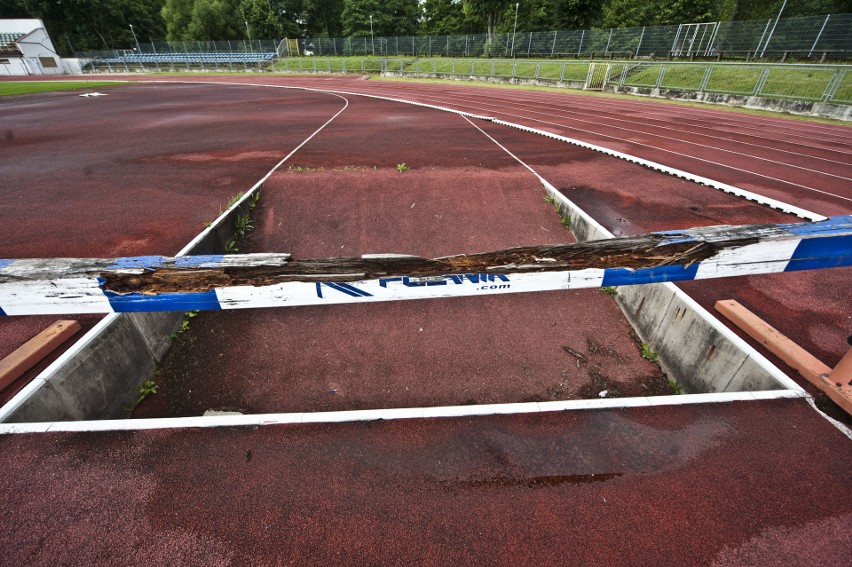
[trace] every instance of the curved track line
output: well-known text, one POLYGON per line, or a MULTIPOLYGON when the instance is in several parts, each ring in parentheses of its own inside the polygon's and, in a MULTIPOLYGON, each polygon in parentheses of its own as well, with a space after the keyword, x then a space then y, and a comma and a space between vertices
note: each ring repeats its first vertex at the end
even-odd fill
MULTIPOLYGON (((783 136, 799 138, 809 143, 813 141, 801 135, 802 128, 786 127, 782 129, 753 127, 753 123, 733 119, 719 115, 723 110, 714 110, 690 109, 689 115, 677 114, 686 119, 717 123, 721 118, 725 118, 725 124, 730 127, 752 130, 757 130, 761 132, 771 131, 783 136), (707 115, 707 119, 696 118, 692 115, 700 113, 707 115)), ((659 114, 654 108, 647 106, 651 101, 644 104, 638 102, 626 105, 615 105, 602 100, 604 108, 581 104, 588 99, 578 98, 582 95, 566 93, 573 105, 594 112, 638 111, 659 114), (580 104, 573 104, 576 100, 582 100, 580 104)), ((843 126, 839 126, 829 129, 817 127, 809 123, 808 128, 822 133, 825 137, 845 142, 849 141, 849 136, 836 131, 843 126)), ((559 103, 555 100, 551 100, 550 93, 539 93, 543 95, 541 99, 533 99, 529 97, 517 96, 511 98, 511 103, 519 100, 535 104, 541 104, 554 105, 559 103)), ((423 89, 430 93, 440 95, 444 94, 457 97, 463 96, 458 92, 462 89, 448 89, 443 92, 439 89, 423 89)), ((482 97, 503 103, 507 103, 506 99, 494 95, 482 97)), ((819 148, 826 151, 838 151, 831 148, 819 148)), ((831 139, 823 139, 827 143, 832 143, 831 139)), ((696 125, 705 129, 706 126, 696 125)))
POLYGON ((378 99, 438 110, 504 125, 523 130, 612 156, 681 178, 693 181, 776 209, 812 221, 824 220, 828 217, 788 203, 774 199, 724 183, 648 160, 604 147, 534 128, 460 110, 419 102, 366 93, 301 86, 283 85, 272 85, 260 83, 239 83, 220 81, 162 81, 183 84, 207 84, 233 86, 253 86, 279 88, 355 96, 378 99))
MULTIPOLYGON (((779 182, 852 202, 852 199, 816 188, 762 174, 749 170, 683 153, 653 145, 635 142, 600 132, 581 128, 557 122, 552 122, 514 113, 498 110, 498 114, 524 119, 543 124, 554 126, 634 144, 639 144, 649 148, 704 162, 779 182)), ((818 174, 834 177, 852 182, 852 178, 842 176, 791 164, 772 160, 712 146, 707 146, 694 142, 683 140, 677 140, 684 143, 701 147, 706 147, 737 155, 744 155, 779 165, 803 170, 818 174)), ((623 127, 610 125, 607 127, 662 138, 667 138, 662 135, 639 131, 630 130, 623 127)), ((582 123, 595 124, 594 122, 572 118, 570 119, 582 123)), ((479 103, 489 107, 495 107, 497 104, 479 103)), ((542 112, 528 111, 534 114, 548 114, 542 112)), ((428 96, 424 98, 436 98, 428 96)))
MULTIPOLYGON (((546 107, 564 111, 568 105, 571 110, 576 110, 580 112, 593 112, 611 115, 611 119, 625 121, 618 116, 626 112, 641 112, 648 117, 648 121, 657 123, 670 124, 672 119, 683 120, 690 120, 684 124, 696 130, 708 130, 718 133, 715 126, 719 126, 720 116, 715 116, 712 122, 692 117, 692 112, 688 115, 671 111, 671 107, 666 107, 667 111, 664 115, 661 111, 649 112, 647 108, 636 109, 635 105, 619 108, 606 103, 600 106, 589 104, 583 104, 586 99, 578 99, 578 95, 567 94, 568 99, 551 99, 552 97, 544 96, 540 99, 532 98, 528 96, 514 96, 509 99, 494 94, 482 95, 475 100, 487 100, 502 104, 509 102, 522 104, 540 108, 546 107)), ((428 89, 429 93, 464 99, 465 96, 469 97, 470 93, 462 93, 460 89, 447 90, 444 94, 438 89, 428 89)), ((775 138, 767 138, 772 141, 797 145, 803 144, 786 141, 792 136, 787 132, 777 132, 785 137, 783 139, 775 138)), ((768 139, 764 137, 749 133, 724 131, 726 133, 760 139, 768 139)), ((845 155, 851 154, 833 148, 816 148, 823 151, 845 155)), ((793 136, 802 138, 809 144, 813 144, 813 139, 801 137, 802 128, 794 131, 793 136)), ((848 141, 850 137, 831 133, 831 137, 839 137, 844 142, 848 141)), ((735 122, 726 126, 735 127, 741 122, 735 122)), ((809 131, 815 130, 812 124, 807 124, 809 131)), ((387 90, 394 90, 399 92, 399 88, 388 87, 387 90)), ((550 93, 537 93, 545 96, 550 93)), ((764 127, 760 132, 767 132, 764 127)), ((852 127, 848 134, 852 135, 852 127)), ((823 141, 830 143, 829 139, 823 141)))
MULTIPOLYGON (((120 313, 109 313, 82 337, 70 347, 5 404, 0 407, 0 424, 4 421, 51 379, 56 372, 68 363, 101 334, 107 331, 111 324, 119 317, 120 313)), ((342 108, 281 160, 263 177, 245 192, 244 196, 225 211, 211 224, 180 251, 175 256, 185 256, 205 236, 226 218, 231 210, 237 207, 247 199, 278 169, 296 152, 349 107, 349 100, 337 93, 328 93, 344 100, 345 104, 342 108)), ((5 427, 0 425, 0 431, 5 427)))
MULTIPOLYGON (((650 129, 657 129, 669 131, 681 134, 685 136, 696 136, 757 148, 764 148, 768 146, 762 144, 743 141, 728 137, 713 135, 702 131, 713 129, 702 125, 690 125, 691 129, 671 127, 669 122, 656 118, 650 118, 640 124, 650 129)), ((769 148, 774 152, 779 152, 845 166, 849 166, 849 160, 841 161, 793 150, 778 148, 769 148)), ((561 114, 561 117, 572 119, 575 114, 583 117, 583 113, 548 103, 544 105, 536 105, 529 99, 525 99, 521 102, 521 106, 528 107, 536 106, 540 108, 546 106, 561 114)), ((706 147, 768 161, 773 161, 753 154, 745 154, 717 146, 703 145, 706 147)), ((789 145, 795 145, 784 140, 765 138, 750 134, 739 134, 763 142, 776 142, 789 145)), ((845 179, 851 179, 846 177, 840 176, 818 170, 814 170, 786 162, 776 162, 823 174, 835 176, 845 179)), ((605 116, 604 119, 614 122, 626 123, 630 125, 636 126, 635 122, 614 116, 605 116)), ((852 152, 844 152, 840 150, 827 148, 820 148, 821 151, 840 154, 845 157, 852 157, 852 152)), ((654 136, 661 136, 645 130, 633 130, 625 128, 626 130, 654 136)), ((697 144, 686 139, 672 137, 672 139, 693 144, 697 144)), ((576 119, 581 122, 592 123, 586 120, 576 119)), ((546 114, 546 113, 529 110, 538 114, 546 114)), ((494 98, 495 102, 500 102, 499 98, 494 98)))
MULTIPOLYGON (((789 121, 781 117, 771 117, 752 115, 753 119, 742 120, 738 119, 741 114, 721 115, 725 111, 720 109, 690 107, 687 116, 707 122, 715 123, 723 117, 728 125, 751 130, 768 131, 767 127, 755 127, 755 122, 770 126, 771 131, 781 134, 804 138, 801 134, 801 128, 796 128, 790 125, 789 121)), ((656 100, 636 100, 628 101, 617 99, 597 99, 610 109, 635 112, 636 111, 646 111, 657 114, 661 112, 658 107, 652 106, 656 100)), ((838 138, 842 140, 848 140, 848 134, 842 134, 838 130, 848 127, 843 125, 828 125, 816 123, 809 123, 808 128, 826 135, 831 138, 838 138)), ((574 93, 565 93, 574 100, 590 100, 582 95, 574 93)), ((595 106, 587 106, 591 110, 600 110, 595 106)), ((676 108, 680 109, 687 108, 677 104, 676 108)), ((542 93, 547 96, 555 93, 542 93)), ((671 105, 666 109, 673 109, 671 105)))
POLYGON ((203 231, 190 241, 176 256, 183 256, 187 254, 211 231, 225 218, 230 210, 240 206, 248 198, 275 172, 291 157, 329 124, 348 108, 349 104, 349 99, 339 94, 330 92, 327 93, 342 99, 345 102, 344 106, 282 159, 272 168, 258 181, 238 200, 229 208, 225 211, 203 231))

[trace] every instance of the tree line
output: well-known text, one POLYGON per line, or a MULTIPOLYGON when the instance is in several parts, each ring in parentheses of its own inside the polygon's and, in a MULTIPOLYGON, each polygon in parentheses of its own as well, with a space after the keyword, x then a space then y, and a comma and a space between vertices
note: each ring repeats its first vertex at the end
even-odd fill
MULTIPOLYGON (((771 18, 776 16, 784 0, 0 0, 0 18, 38 18, 43 20, 58 49, 67 55, 75 51, 129 48, 140 42, 195 40, 230 40, 311 37, 439 35, 482 33, 541 31, 658 25, 710 21, 771 18)), ((783 17, 852 12, 852 0, 787 0, 783 17)))

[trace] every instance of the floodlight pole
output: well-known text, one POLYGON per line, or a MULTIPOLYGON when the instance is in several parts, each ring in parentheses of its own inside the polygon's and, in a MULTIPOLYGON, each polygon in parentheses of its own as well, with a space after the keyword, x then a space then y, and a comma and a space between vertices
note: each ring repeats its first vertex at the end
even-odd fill
POLYGON ((766 50, 773 35, 779 20, 786 6, 787 0, 784 0, 777 16, 767 39, 762 49, 760 57, 763 58, 766 50))
POLYGON ((369 16, 370 24, 371 38, 372 54, 374 57, 375 53, 374 37, 373 28, 373 16, 371 15, 369 16))
POLYGON ((514 58, 514 47, 516 31, 517 27, 518 11, 519 3, 516 2, 516 7, 514 25, 513 30, 511 50, 511 57, 514 58))
POLYGON ((249 26, 246 20, 244 20, 244 23, 246 28, 247 38, 249 42, 249 46, 252 51, 253 51, 253 47, 251 44, 251 39, 250 35, 249 26))
POLYGON ((141 54, 141 48, 139 44, 138 39, 136 35, 132 24, 129 24, 134 40, 136 44, 137 50, 138 53, 141 54))

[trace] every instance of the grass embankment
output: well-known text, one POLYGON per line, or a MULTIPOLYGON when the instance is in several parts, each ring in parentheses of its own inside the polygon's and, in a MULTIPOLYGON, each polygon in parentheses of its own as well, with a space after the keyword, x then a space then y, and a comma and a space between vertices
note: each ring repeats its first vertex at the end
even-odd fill
MULTIPOLYGON (((689 64, 674 64, 632 61, 628 62, 613 61, 610 73, 611 79, 617 82, 626 68, 624 85, 650 88, 658 86, 664 89, 691 91, 702 89, 706 92, 751 95, 761 80, 765 69, 770 69, 759 95, 773 98, 787 98, 805 100, 820 100, 834 74, 834 66, 804 68, 792 66, 756 64, 723 64, 708 62, 689 64)), ((379 73, 382 69, 382 60, 386 61, 386 70, 412 74, 464 77, 470 76, 583 82, 587 78, 590 61, 576 61, 483 59, 472 58, 356 57, 310 57, 282 59, 275 64, 274 70, 295 72, 364 73, 379 73)), ((852 73, 847 73, 834 96, 835 101, 852 101, 852 73)))
POLYGON ((57 91, 76 90, 116 86, 122 83, 97 81, 74 81, 70 82, 62 81, 49 81, 45 82, 27 81, 18 81, 16 82, 0 82, 0 96, 6 96, 57 91))

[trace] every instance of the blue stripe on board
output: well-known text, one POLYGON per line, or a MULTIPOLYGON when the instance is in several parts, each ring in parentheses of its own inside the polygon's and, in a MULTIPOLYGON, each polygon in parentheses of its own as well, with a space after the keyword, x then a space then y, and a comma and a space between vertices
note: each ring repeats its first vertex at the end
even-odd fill
POLYGON ((177 293, 163 293, 155 295, 150 295, 135 293, 121 295, 108 291, 103 292, 108 298, 111 306, 115 312, 137 312, 170 311, 217 310, 221 308, 214 290, 203 292, 177 293))
POLYGON ((852 231, 852 215, 832 217, 827 220, 804 224, 777 225, 779 227, 799 236, 804 236, 825 234, 828 231, 836 231, 847 232, 852 231))
POLYGON ((327 282, 324 284, 333 289, 343 292, 348 295, 355 297, 371 297, 372 295, 349 284, 343 283, 327 282))
POLYGON ((0 259, 0 269, 1 269, 11 264, 16 260, 12 259, 0 259))
POLYGON ((668 245, 686 242, 698 242, 698 240, 686 231, 682 230, 673 230, 669 231, 660 231, 652 233, 654 235, 659 235, 665 237, 665 241, 661 243, 668 245))
POLYGON ((786 272, 846 266, 852 265, 852 236, 840 236, 831 238, 824 238, 804 239, 797 246, 785 270, 786 272))
POLYGON ((638 269, 634 270, 623 268, 615 268, 605 269, 601 287, 665 282, 670 281, 693 280, 697 274, 699 263, 695 263, 686 268, 680 265, 638 269))
POLYGON ((187 256, 175 258, 175 266, 185 268, 197 267, 203 264, 217 264, 222 261, 224 255, 200 255, 196 256, 187 256))
POLYGON ((0 307, 0 316, 6 316, 6 314, 4 310, 0 307))
POLYGON ((162 266, 164 259, 162 256, 140 256, 136 257, 123 257, 114 259, 114 263, 106 267, 106 269, 125 269, 148 268, 152 268, 162 266))

